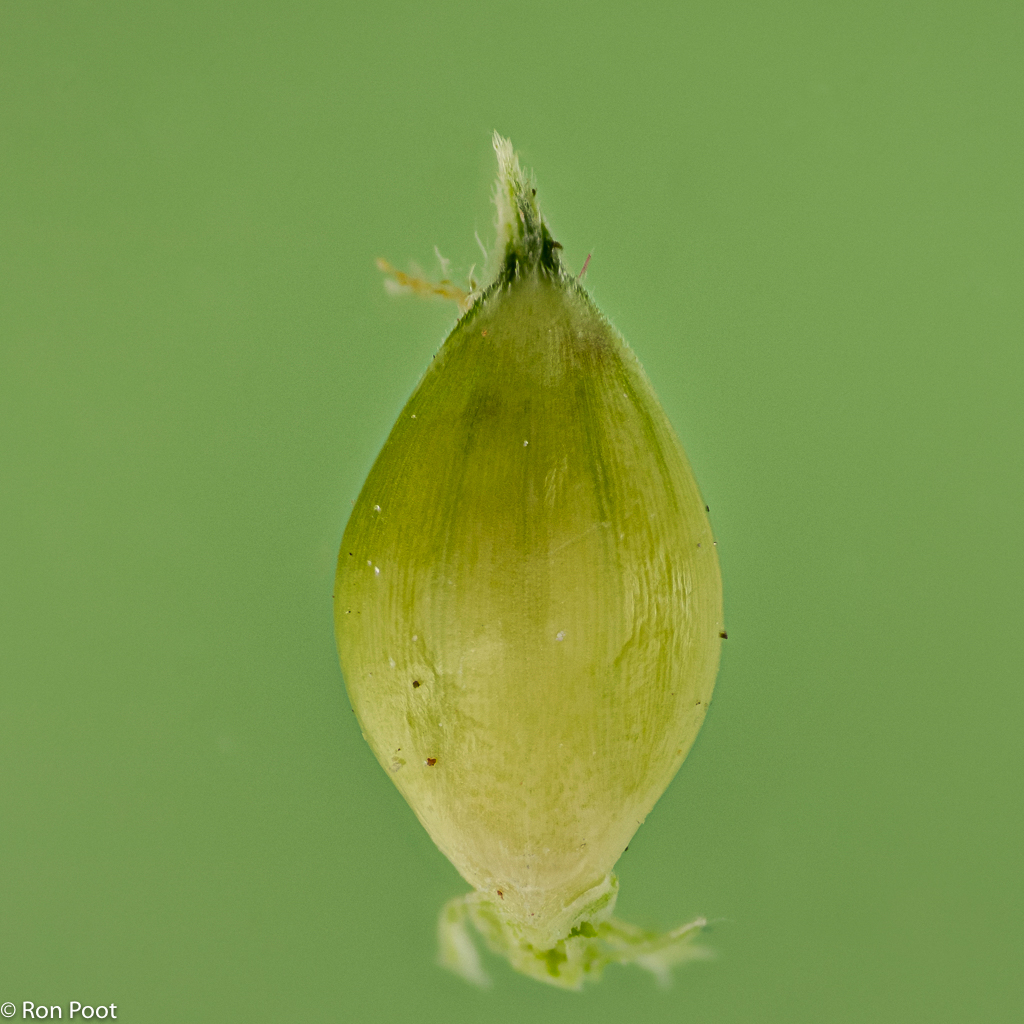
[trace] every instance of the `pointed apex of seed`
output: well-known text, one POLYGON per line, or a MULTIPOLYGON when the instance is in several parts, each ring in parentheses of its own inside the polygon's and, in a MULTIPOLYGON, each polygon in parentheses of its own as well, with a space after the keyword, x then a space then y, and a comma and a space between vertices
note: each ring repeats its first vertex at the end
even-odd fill
POLYGON ((501 267, 498 275, 512 277, 526 269, 544 269, 557 275, 561 270, 557 251, 562 246, 553 240, 540 214, 532 181, 523 171, 510 141, 495 131, 492 140, 498 163, 498 175, 495 200, 498 214, 497 248, 501 267))

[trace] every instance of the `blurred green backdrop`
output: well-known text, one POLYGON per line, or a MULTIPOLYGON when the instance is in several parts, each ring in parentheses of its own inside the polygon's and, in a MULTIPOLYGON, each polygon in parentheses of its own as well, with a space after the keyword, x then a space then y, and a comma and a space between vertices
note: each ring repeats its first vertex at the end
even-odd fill
POLYGON ((452 5, 33 1, 0 7, 0 802, 0 1002, 115 1003, 122 1021, 599 1022, 1003 1022, 1024 1018, 1022 575, 1024 9, 1018 3, 757 3, 452 5), (719 536, 729 632, 715 702, 691 756, 620 862, 622 917, 663 928, 706 913, 718 959, 681 969, 667 994, 639 972, 614 969, 582 996, 546 989, 489 960, 496 987, 479 993, 434 966, 434 916, 465 885, 425 835, 358 735, 335 658, 330 600, 336 551, 351 502, 403 402, 456 317, 453 306, 387 297, 373 258, 435 269, 434 245, 462 272, 480 259, 473 232, 491 241, 492 128, 509 135, 537 176, 543 208, 573 267, 593 253, 587 284, 639 355, 687 449, 719 536))

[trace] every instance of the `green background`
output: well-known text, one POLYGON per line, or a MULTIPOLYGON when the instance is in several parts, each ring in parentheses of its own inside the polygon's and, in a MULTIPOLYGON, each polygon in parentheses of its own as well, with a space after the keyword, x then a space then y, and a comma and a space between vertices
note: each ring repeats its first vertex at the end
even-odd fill
POLYGON ((33 2, 0 8, 0 1002, 115 1003, 124 1021, 415 1021, 1004 1022, 1024 1018, 1021 619, 1024 10, 1019 3, 756 3, 431 5, 33 2), (434 966, 436 910, 467 887, 423 832, 359 736, 335 661, 330 600, 336 552, 351 502, 402 404, 456 317, 453 305, 387 297, 373 258, 436 270, 435 245, 464 273, 493 235, 491 129, 508 133, 537 177, 543 209, 574 268, 593 252, 587 286, 638 353, 688 451, 719 538, 729 631, 715 701, 691 756, 619 863, 622 918, 663 929, 706 913, 716 960, 683 968, 667 993, 639 971, 613 968, 582 996, 539 986, 491 959, 494 989, 479 993, 434 966))

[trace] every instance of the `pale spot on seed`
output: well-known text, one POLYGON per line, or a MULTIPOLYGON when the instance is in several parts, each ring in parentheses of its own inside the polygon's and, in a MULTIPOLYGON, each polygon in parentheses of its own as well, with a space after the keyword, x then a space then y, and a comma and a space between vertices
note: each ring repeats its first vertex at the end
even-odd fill
POLYGON ((555 637, 556 641, 564 641, 566 634, 564 630, 562 630, 557 633, 555 637))

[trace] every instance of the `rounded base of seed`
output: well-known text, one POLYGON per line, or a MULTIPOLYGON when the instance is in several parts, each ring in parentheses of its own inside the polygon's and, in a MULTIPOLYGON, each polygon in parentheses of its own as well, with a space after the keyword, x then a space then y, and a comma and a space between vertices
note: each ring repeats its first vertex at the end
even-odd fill
POLYGON ((441 910, 438 926, 440 964, 472 984, 486 988, 490 983, 468 927, 471 923, 491 951, 506 958, 515 971, 564 989, 581 990, 586 981, 597 981, 607 964, 634 964, 651 972, 663 988, 671 984, 671 967, 695 959, 706 959, 713 955, 708 949, 693 942, 707 924, 703 917, 665 933, 650 932, 612 917, 619 886, 613 874, 568 907, 564 935, 545 949, 531 942, 524 929, 504 914, 499 902, 489 893, 478 891, 451 900, 441 910))

